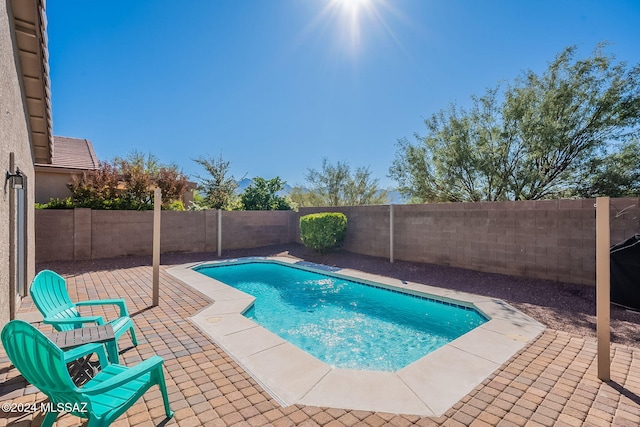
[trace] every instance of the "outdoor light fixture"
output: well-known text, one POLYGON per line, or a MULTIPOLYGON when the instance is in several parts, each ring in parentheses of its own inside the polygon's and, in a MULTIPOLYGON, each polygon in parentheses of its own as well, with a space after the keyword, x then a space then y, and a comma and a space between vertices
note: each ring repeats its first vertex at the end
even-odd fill
POLYGON ((10 187, 13 189, 25 189, 25 176, 19 168, 17 168, 15 173, 6 172, 5 183, 8 181, 10 182, 10 187))

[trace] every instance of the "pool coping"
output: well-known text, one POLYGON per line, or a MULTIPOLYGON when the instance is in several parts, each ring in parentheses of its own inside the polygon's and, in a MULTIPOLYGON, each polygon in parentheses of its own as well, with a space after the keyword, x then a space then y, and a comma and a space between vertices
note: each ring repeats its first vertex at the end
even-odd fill
POLYGON ((193 323, 213 340, 283 406, 295 404, 424 416, 440 416, 545 330, 545 326, 502 301, 492 298, 385 277, 351 269, 337 269, 286 257, 248 257, 184 264, 167 269, 168 273, 210 298, 214 302, 189 318, 193 323), (241 314, 254 302, 254 297, 195 271, 194 267, 207 264, 225 264, 258 261, 286 264, 407 293, 474 307, 489 319, 486 323, 444 346, 395 372, 368 371, 333 368, 247 318, 241 314))

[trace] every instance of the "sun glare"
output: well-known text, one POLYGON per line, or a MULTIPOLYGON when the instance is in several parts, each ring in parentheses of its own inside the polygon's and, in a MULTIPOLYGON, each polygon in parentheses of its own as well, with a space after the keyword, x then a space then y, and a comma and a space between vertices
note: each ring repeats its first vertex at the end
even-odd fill
POLYGON ((388 15, 392 15, 396 20, 407 21, 402 13, 396 9, 390 0, 325 0, 322 9, 306 27, 300 38, 304 39, 312 33, 317 31, 324 32, 328 29, 332 32, 339 50, 346 51, 351 57, 357 57, 362 50, 365 40, 373 41, 377 38, 379 40, 382 33, 391 39, 403 50, 401 44, 387 22, 388 15))
POLYGON ((342 7, 348 8, 352 10, 355 10, 362 7, 366 7, 372 3, 372 0, 333 0, 333 3, 338 5, 342 7))
POLYGON ((336 13, 341 21, 340 26, 342 34, 342 42, 346 42, 352 51, 357 51, 361 43, 363 22, 365 18, 365 14, 375 15, 375 7, 374 0, 332 0, 330 4, 331 11, 336 13))

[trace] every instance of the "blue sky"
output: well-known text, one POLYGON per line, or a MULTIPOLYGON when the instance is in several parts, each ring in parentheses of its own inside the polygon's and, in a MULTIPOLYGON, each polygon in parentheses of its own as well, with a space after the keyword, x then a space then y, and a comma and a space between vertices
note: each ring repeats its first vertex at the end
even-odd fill
POLYGON ((201 156, 220 156, 231 162, 232 175, 271 178, 278 175, 291 185, 302 184, 308 168, 319 168, 324 156, 332 163, 345 160, 353 167, 368 166, 383 187, 395 185, 386 175, 396 152, 396 140, 424 131, 423 119, 454 102, 465 107, 471 95, 479 95, 497 83, 511 81, 527 68, 541 73, 556 54, 569 45, 578 45, 580 56, 588 57, 599 41, 610 41, 607 51, 630 64, 640 64, 640 0, 254 0, 121 1, 49 0, 47 6, 54 134, 90 139, 100 160, 127 155, 133 150, 156 155, 163 163, 175 163, 190 177, 204 173, 192 159, 201 156))

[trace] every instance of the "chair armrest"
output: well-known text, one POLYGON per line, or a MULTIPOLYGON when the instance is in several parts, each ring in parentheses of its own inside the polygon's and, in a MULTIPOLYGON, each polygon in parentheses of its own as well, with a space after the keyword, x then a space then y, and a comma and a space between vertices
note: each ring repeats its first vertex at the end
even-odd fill
POLYGON ((109 364, 108 359, 103 345, 99 343, 91 343, 87 344, 84 344, 74 348, 67 350, 63 350, 65 364, 72 361, 93 353, 97 354, 100 364, 103 368, 109 364))
POLYGON ((60 319, 52 318, 45 318, 44 321, 45 324, 58 325, 62 325, 80 323, 95 323, 98 325, 104 325, 104 319, 100 316, 85 316, 83 317, 77 317, 60 319))
POLYGON ((124 299, 104 299, 102 300, 95 300, 81 301, 74 304, 77 306, 82 306, 103 305, 117 305, 120 309, 120 317, 129 316, 125 301, 124 299))
POLYGON ((81 392, 90 395, 101 394, 128 383, 133 380, 156 369, 161 369, 165 359, 159 356, 155 355, 150 358, 108 379, 93 387, 83 387, 81 392))

